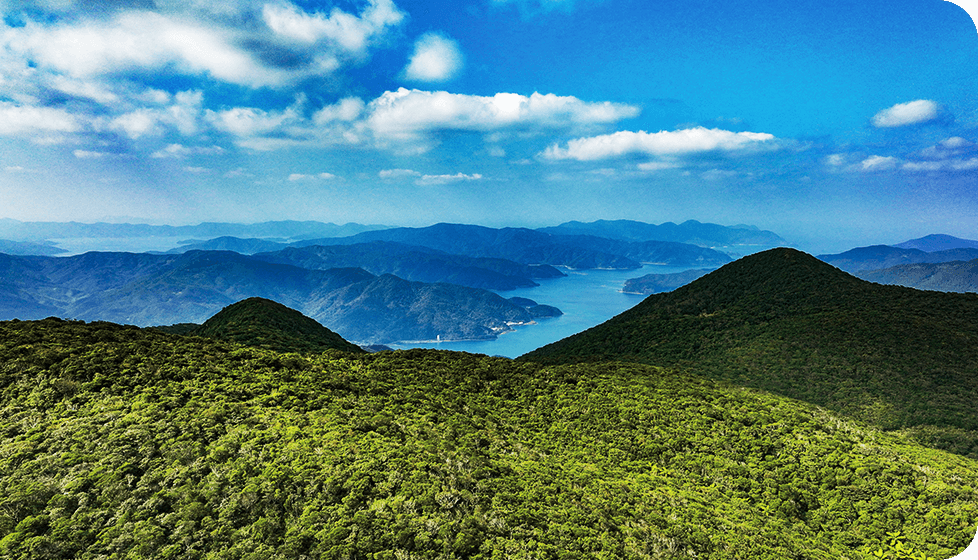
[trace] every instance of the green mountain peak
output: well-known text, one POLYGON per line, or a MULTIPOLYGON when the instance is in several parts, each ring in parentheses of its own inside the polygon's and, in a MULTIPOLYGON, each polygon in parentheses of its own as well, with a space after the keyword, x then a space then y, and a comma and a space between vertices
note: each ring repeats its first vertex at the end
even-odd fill
POLYGON ((932 292, 865 282, 797 250, 779 248, 742 258, 672 292, 652 295, 631 309, 598 326, 525 355, 520 360, 556 363, 615 360, 679 367, 734 384, 763 389, 823 406, 884 428, 909 430, 924 442, 967 455, 978 456, 978 420, 973 413, 978 391, 978 295, 932 292))
POLYGON ((345 340, 339 335, 312 319, 295 310, 271 300, 258 297, 252 297, 228 306, 189 333, 199 336, 233 341, 247 345, 261 347, 281 352, 319 352, 332 349, 358 353, 363 351, 360 347, 345 340))

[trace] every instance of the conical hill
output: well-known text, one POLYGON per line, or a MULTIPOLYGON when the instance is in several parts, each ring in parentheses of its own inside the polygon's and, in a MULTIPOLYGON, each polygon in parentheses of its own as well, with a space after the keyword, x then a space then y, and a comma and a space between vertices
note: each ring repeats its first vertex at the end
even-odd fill
POLYGON ((297 311, 268 299, 252 297, 226 307, 190 333, 198 336, 229 340, 247 345, 260 347, 282 352, 320 352, 331 349, 353 352, 364 352, 360 347, 347 341, 321 324, 297 311))
POLYGON ((652 295, 633 308, 600 325, 527 354, 519 359, 551 363, 617 360, 681 367, 740 385, 761 388, 831 408, 888 429, 910 429, 921 441, 967 455, 978 456, 978 342, 978 295, 920 291, 904 287, 878 285, 863 281, 795 249, 779 248, 745 257, 674 291, 652 295))

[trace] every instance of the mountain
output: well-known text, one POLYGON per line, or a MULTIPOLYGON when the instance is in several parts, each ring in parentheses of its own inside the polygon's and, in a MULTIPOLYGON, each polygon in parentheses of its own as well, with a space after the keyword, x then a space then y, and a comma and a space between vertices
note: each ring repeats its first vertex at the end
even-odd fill
POLYGON ((337 334, 297 311, 268 299, 252 297, 230 305, 187 334, 230 341, 282 352, 322 352, 331 349, 359 353, 363 351, 360 347, 348 342, 337 334))
POLYGON ((0 239, 0 253, 12 255, 33 255, 52 256, 65 253, 66 251, 48 243, 36 243, 21 241, 13 241, 0 239))
POLYGON ((242 238, 230 236, 225 236, 203 241, 197 241, 184 243, 179 247, 172 249, 166 253, 184 253, 192 250, 221 251, 231 251, 245 255, 249 255, 261 252, 267 252, 279 250, 287 247, 287 243, 255 238, 242 238))
POLYGON ((252 296, 270 299, 308 315, 349 340, 371 343, 435 339, 485 339, 513 329, 511 325, 533 323, 533 313, 492 292, 448 284, 428 284, 408 282, 390 275, 375 276, 360 268, 316 270, 269 262, 228 251, 191 251, 175 255, 119 253, 90 253, 69 257, 17 257, 0 254, 0 318, 35 319, 54 315, 89 320, 101 320, 145 326, 179 323, 200 323, 229 305, 252 296))
POLYGON ((524 264, 544 264, 581 269, 601 268, 618 269, 639 268, 643 262, 666 264, 677 266, 704 265, 718 265, 731 261, 728 256, 720 252, 691 245, 658 241, 628 242, 584 235, 555 235, 523 228, 507 228, 497 229, 471 225, 441 223, 423 228, 395 228, 387 230, 366 232, 345 238, 308 240, 296 245, 326 245, 353 244, 374 241, 388 241, 431 248, 451 254, 480 258, 501 258, 524 264))
POLYGON ((377 275, 392 274, 407 280, 432 283, 441 282, 457 284, 470 287, 495 290, 508 290, 539 285, 532 279, 555 278, 565 275, 550 265, 529 265, 498 258, 476 258, 450 254, 431 248, 384 241, 373 242, 344 245, 291 247, 272 252, 256 254, 256 258, 270 262, 292 265, 310 269, 325 269, 339 267, 359 267, 377 275))
POLYGON ((311 221, 275 221, 250 224, 222 223, 202 223, 197 225, 177 226, 122 223, 36 222, 25 222, 9 219, 0 219, 0 238, 33 241, 63 238, 111 238, 134 237, 180 237, 209 239, 225 236, 265 238, 270 237, 300 239, 316 237, 346 236, 375 229, 382 229, 388 226, 366 225, 351 223, 340 225, 311 221))
POLYGON ((768 248, 787 245, 786 241, 775 233, 746 225, 726 226, 689 220, 678 225, 672 222, 656 225, 630 220, 600 220, 586 223, 576 221, 567 222, 554 227, 538 228, 537 231, 553 234, 566 235, 589 235, 625 241, 666 241, 684 243, 713 248, 733 248, 737 246, 749 246, 768 248))
POLYGON ((304 312, 327 325, 331 325, 346 338, 361 341, 380 342, 444 340, 488 340, 512 330, 512 326, 531 324, 537 319, 529 310, 489 291, 443 283, 428 284, 408 281, 386 273, 371 280, 354 283, 321 296, 304 307, 304 312))
POLYGON ((775 249, 742 258, 674 291, 649 296, 633 308, 600 325, 522 356, 521 360, 551 363, 617 360, 686 368, 726 382, 763 389, 823 406, 888 429, 907 429, 924 442, 978 458, 978 417, 973 404, 978 401, 978 295, 929 292, 894 286, 883 286, 860 280, 811 256, 792 249, 775 249))
POLYGON ((856 248, 842 253, 819 255, 818 258, 832 265, 848 272, 855 272, 865 270, 876 270, 900 265, 922 263, 935 263, 969 260, 978 258, 978 249, 968 248, 959 248, 930 252, 912 248, 908 249, 884 245, 871 246, 856 248))
POLYGON ((693 269, 682 272, 662 274, 650 274, 627 280, 624 285, 622 291, 625 293, 640 294, 645 295, 667 291, 670 291, 689 283, 711 272, 714 269, 693 269))
POLYGON ((461 353, 417 350, 368 354, 335 353, 287 354, 210 339, 167 335, 150 329, 49 319, 0 323, 0 557, 13 560, 48 558, 568 558, 865 559, 878 550, 892 558, 947 558, 962 551, 975 534, 978 461, 919 446, 900 434, 887 434, 808 404, 759 391, 728 386, 684 371, 621 363, 549 366, 461 353))
POLYGON ((978 259, 969 261, 955 261, 932 264, 924 263, 903 265, 877 270, 865 270, 855 273, 858 277, 871 282, 904 286, 925 290, 932 290, 950 292, 978 292, 978 259))
POLYGON ((893 246, 906 249, 918 249, 927 252, 932 252, 963 248, 972 249, 978 249, 978 241, 964 239, 942 234, 933 234, 916 239, 910 240, 893 246))

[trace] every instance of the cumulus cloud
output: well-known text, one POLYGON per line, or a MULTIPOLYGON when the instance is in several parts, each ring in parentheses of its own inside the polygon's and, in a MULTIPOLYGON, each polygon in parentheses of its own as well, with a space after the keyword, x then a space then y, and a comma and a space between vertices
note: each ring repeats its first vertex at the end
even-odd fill
POLYGON ((591 161, 633 154, 643 154, 659 156, 673 156, 700 152, 719 151, 732 152, 764 147, 777 147, 776 137, 766 133, 742 132, 733 132, 725 130, 698 127, 675 131, 661 131, 657 133, 622 131, 611 134, 580 138, 569 141, 566 148, 553 144, 541 153, 542 157, 552 160, 566 160, 591 161))
POLYGON ((95 17, 103 11, 80 11, 77 18, 28 18, 23 27, 10 27, 0 24, 0 44, 16 57, 36 64, 43 71, 50 71, 76 78, 162 71, 193 76, 205 76, 224 82, 251 87, 280 86, 292 83, 301 78, 335 71, 349 61, 363 60, 371 46, 382 40, 389 30, 400 24, 406 16, 389 0, 370 0, 359 16, 334 7, 329 15, 307 12, 284 0, 259 6, 244 2, 235 14, 213 13, 191 3, 157 2, 157 11, 134 9, 118 10, 101 19, 95 17), (243 25, 239 22, 257 19, 265 25, 243 25))
MULTIPOLYGON (((584 102, 574 97, 535 93, 529 96, 511 93, 499 93, 493 96, 480 96, 401 88, 397 91, 388 91, 368 103, 356 97, 346 97, 309 113, 306 100, 301 98, 284 110, 270 111, 252 107, 238 107, 204 112, 203 120, 217 130, 233 135, 238 146, 264 150, 303 145, 361 145, 394 150, 399 153, 423 153, 438 144, 437 133, 457 131, 483 133, 491 143, 509 134, 527 135, 556 130, 575 130, 613 122, 637 115, 638 107, 608 102, 584 102)), ((492 155, 505 156, 505 149, 492 149, 492 155)))
POLYGON ((68 25, 45 25, 32 22, 21 28, 7 28, 3 38, 9 49, 31 60, 41 68, 74 77, 102 76, 120 73, 169 69, 187 75, 206 74, 220 81, 249 86, 276 85, 286 80, 287 72, 265 65, 250 53, 238 46, 234 31, 148 11, 121 12, 109 21, 86 21, 68 25))
POLYGON ((891 170, 897 167, 900 161, 897 157, 873 155, 863 160, 860 164, 860 169, 867 172, 891 170))
POLYGON ((351 54, 363 56, 371 40, 384 34, 388 29, 401 23, 405 16, 390 0, 371 0, 359 18, 335 6, 328 16, 320 13, 309 14, 290 3, 266 4, 262 11, 264 21, 277 35, 308 44, 325 41, 351 54))
POLYGON ((498 93, 491 97, 450 93, 445 91, 429 91, 401 88, 396 91, 388 91, 370 103, 367 109, 369 114, 366 124, 379 139, 415 139, 425 132, 444 130, 487 132, 515 126, 558 128, 609 123, 636 116, 640 110, 636 106, 607 102, 586 102, 571 96, 534 93, 529 96, 512 93, 498 93))
POLYGON ((457 43, 448 37, 434 33, 428 33, 419 38, 415 45, 410 61, 404 71, 405 77, 410 80, 425 82, 443 82, 453 79, 461 70, 463 66, 463 56, 457 43))
POLYGON ((13 103, 0 101, 0 136, 30 136, 36 134, 53 134, 72 133, 82 130, 84 126, 84 121, 61 108, 25 106, 13 103))
POLYGON ((301 114, 300 104, 298 103, 280 111, 266 111, 261 109, 249 107, 239 107, 218 111, 206 110, 206 119, 217 129, 239 137, 254 137, 272 133, 279 133, 289 126, 303 127, 305 122, 301 114))
POLYGON ((889 128, 905 126, 922 123, 936 119, 939 113, 939 106, 932 100, 916 100, 909 102, 895 105, 879 112, 872 118, 872 124, 878 128, 889 128))

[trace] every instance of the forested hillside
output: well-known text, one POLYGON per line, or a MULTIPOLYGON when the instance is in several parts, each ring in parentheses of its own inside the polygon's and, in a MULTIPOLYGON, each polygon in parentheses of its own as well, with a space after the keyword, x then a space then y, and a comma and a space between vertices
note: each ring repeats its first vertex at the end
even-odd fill
POLYGON ((638 305, 603 324, 530 353, 520 359, 552 363, 619 360, 666 366, 678 366, 735 384, 760 388, 815 403, 888 429, 907 429, 924 442, 978 458, 978 331, 978 295, 929 292, 894 286, 881 286, 855 278, 811 256, 792 249, 775 249, 741 259, 672 292, 651 295, 638 305))
POLYGON ((957 554, 973 539, 978 516, 978 463, 971 459, 919 446, 898 435, 881 433, 812 406, 762 392, 728 387, 683 371, 620 363, 548 366, 441 351, 290 354, 103 323, 50 320, 0 324, 0 556, 9 559, 94 558, 552 558, 869 559, 877 551, 909 550, 939 559, 957 554))

